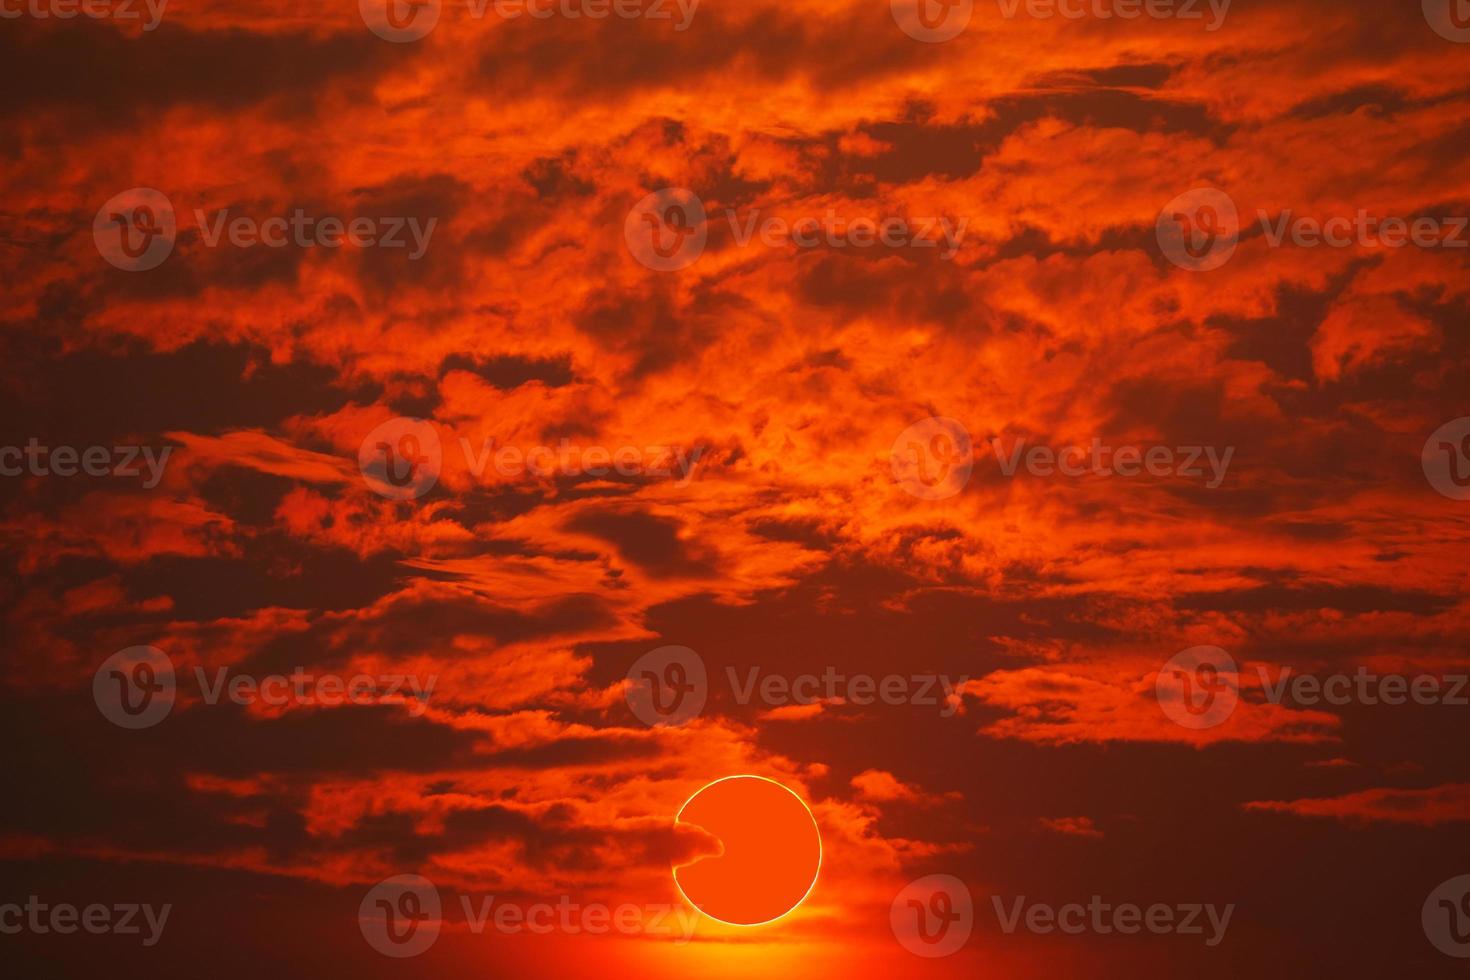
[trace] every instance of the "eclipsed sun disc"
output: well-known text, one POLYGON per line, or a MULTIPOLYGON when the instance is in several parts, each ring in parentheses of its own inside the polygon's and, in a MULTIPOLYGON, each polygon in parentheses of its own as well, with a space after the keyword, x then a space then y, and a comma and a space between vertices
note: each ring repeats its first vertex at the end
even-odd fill
POLYGON ((798 907, 815 885, 822 858, 820 833, 813 814, 804 801, 784 785, 761 776, 741 775, 719 779, 701 788, 681 808, 674 821, 699 827, 720 841, 722 851, 672 869, 676 885, 687 900, 702 913, 725 924, 748 926, 764 924, 780 918, 798 907))

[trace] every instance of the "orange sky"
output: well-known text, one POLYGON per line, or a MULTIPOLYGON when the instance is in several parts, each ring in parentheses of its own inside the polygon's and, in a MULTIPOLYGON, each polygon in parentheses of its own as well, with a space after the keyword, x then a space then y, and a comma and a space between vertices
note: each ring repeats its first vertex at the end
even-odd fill
POLYGON ((1431 218, 1447 237, 1470 208, 1468 46, 1436 33, 1417 1, 1236 0, 1213 31, 1201 19, 1035 16, 978 0, 963 32, 932 44, 907 35, 886 0, 659 0, 672 17, 499 17, 447 0, 424 38, 397 44, 370 32, 356 3, 169 1, 155 30, 117 19, 0 17, 0 264, 0 453, 7 447, 172 447, 157 476, 0 476, 10 804, 0 820, 1 898, 174 904, 165 940, 144 952, 119 936, 0 935, 0 950, 64 974, 450 976, 1448 976, 1463 963, 1438 953, 1420 928, 1425 895, 1470 867, 1466 707, 1272 701, 1280 671, 1449 677, 1466 672, 1468 502, 1436 492, 1420 459, 1432 432, 1469 413, 1470 248, 1275 245, 1257 216, 1431 218), (666 936, 473 933, 458 899, 686 906, 669 871, 722 846, 673 814, 703 784, 742 772, 777 779, 808 803, 822 835, 822 875, 796 913, 750 931, 702 920, 689 943, 666 936), (1185 937, 1005 933, 990 899, 1083 902, 1098 894, 1114 902, 1235 904, 1229 937, 1216 949, 1185 937), (353 914, 374 884, 402 873, 428 877, 447 903, 440 941, 415 960, 377 956, 353 914), (433 677, 426 698, 387 693, 364 704, 208 702, 195 677, 288 675, 433 677), (914 879, 956 876, 974 896, 974 937, 953 956, 922 958, 894 938, 889 906, 914 879), (1006 473, 1015 447, 1088 447, 1231 450, 1223 471, 1135 475, 1006 473), (140 644, 163 650, 180 681, 168 718, 136 731, 109 722, 90 693, 103 661, 140 644), (1218 269, 1181 268, 1154 230, 1169 203, 1200 187, 1223 191, 1239 214, 1239 244, 1218 269), (1237 664, 1228 721, 1193 729, 1160 710, 1155 679, 1172 656, 1217 647, 1237 664), (401 226, 409 247, 210 244, 221 212, 257 224, 294 213, 401 226), (629 702, 629 668, 669 645, 693 651, 707 674, 699 714, 655 727, 629 702), (739 694, 746 681, 828 673, 945 677, 935 702, 862 703, 847 686, 803 700, 739 694), (158 192, 177 226, 168 256, 137 272, 103 242, 117 194, 158 192), (631 238, 649 195, 671 188, 702 207, 698 256, 668 272, 631 238), (381 444, 411 454, 439 445, 422 495, 396 494, 375 472, 381 444), (938 244, 854 245, 852 222, 892 220, 938 244), (836 241, 762 240, 766 222, 846 228, 836 241), (538 469, 527 452, 575 451, 538 469))

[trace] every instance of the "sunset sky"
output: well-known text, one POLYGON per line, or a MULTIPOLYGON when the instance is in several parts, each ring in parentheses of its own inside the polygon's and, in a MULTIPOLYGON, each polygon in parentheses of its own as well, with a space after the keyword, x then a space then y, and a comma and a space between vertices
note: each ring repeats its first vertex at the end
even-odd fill
POLYGON ((0 958, 32 977, 627 977, 1358 978, 1463 976, 1468 962, 1435 949, 1431 892, 1470 870, 1470 705, 1273 695, 1282 676, 1393 676, 1451 687, 1469 671, 1470 444, 1470 0, 1177 0, 1202 16, 1116 17, 1114 0, 1053 4, 856 0, 618 0, 549 3, 543 18, 452 0, 383 19, 382 0, 168 0, 159 18, 35 16, 58 0, 0 0, 0 523, 5 805, 0 811, 0 903, 170 904, 160 939, 0 929, 0 958), (805 902, 772 924, 738 928, 697 915, 671 869, 719 857, 719 835, 674 817, 702 786, 738 773, 768 777, 804 801, 820 832, 821 870, 805 902), (998 912, 1032 902, 1234 906, 1225 936, 1005 930, 998 912), (424 877, 444 902, 437 942, 412 959, 376 952, 361 913, 387 878, 424 877), (662 931, 477 930, 464 913, 492 896, 496 904, 666 908, 662 931), (912 881, 957 878, 973 898, 973 935, 949 956, 916 955, 897 924, 912 881), (1195 648, 1227 655, 1228 718, 1180 712, 1162 686, 1210 681, 1195 648), (296 672, 378 685, 353 704, 248 692, 296 672), (166 718, 124 715, 138 656, 177 675, 166 718), (639 677, 696 688, 702 703, 669 720, 639 677), (1342 246, 1303 239, 1293 221, 1356 223, 1342 246), (1135 476, 1091 467, 1093 449, 1138 448, 1135 476), (863 698, 850 679, 893 676, 905 693, 863 698), (370 229, 372 236, 324 244, 322 219, 370 229), (1037 447, 1083 464, 1074 476, 1027 454, 1037 447), (1394 248, 1384 218, 1425 233, 1394 248), (948 40, 924 33, 973 7, 948 40))

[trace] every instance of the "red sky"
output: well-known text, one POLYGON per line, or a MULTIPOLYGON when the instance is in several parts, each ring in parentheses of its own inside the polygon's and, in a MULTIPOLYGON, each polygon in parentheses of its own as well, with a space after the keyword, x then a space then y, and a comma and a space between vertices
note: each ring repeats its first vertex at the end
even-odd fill
POLYGON ((0 952, 44 975, 362 976, 1436 977, 1464 970, 1427 939, 1420 908, 1441 883, 1470 871, 1467 706, 1272 701, 1279 673, 1453 678, 1466 672, 1468 502, 1437 491, 1420 456, 1433 432, 1470 414, 1470 248, 1272 243, 1280 217, 1428 219, 1450 241, 1470 209, 1470 47, 1437 33, 1417 1, 1235 0, 1222 21, 1164 18, 1038 17, 980 0, 961 34, 933 44, 905 34, 886 0, 702 0, 688 18, 501 18, 446 0, 433 31, 405 44, 375 36, 355 3, 171 0, 155 30, 113 19, 37 17, 10 0, 0 26, 0 265, 0 447, 172 447, 159 476, 0 476, 7 806, 0 810, 1 902, 170 902, 169 927, 154 948, 122 936, 0 934, 0 952), (650 936, 474 933, 458 899, 686 906, 669 869, 719 851, 719 841, 673 817, 709 781, 744 772, 776 779, 806 801, 822 833, 823 869, 806 903, 779 922, 745 931, 702 921, 690 943, 650 936), (1004 932, 991 902, 1085 902, 1235 905, 1227 937, 1004 932), (259 679, 278 674, 433 678, 427 702, 208 704, 195 670, 259 679), (379 956, 362 937, 356 910, 374 884, 403 873, 431 879, 447 906, 440 941, 413 960, 379 956), (914 879, 957 877, 974 897, 974 936, 953 956, 920 958, 894 937, 889 906, 914 879), (94 675, 118 650, 160 649, 181 678, 169 717, 136 731, 112 724, 93 699, 94 675), (258 223, 294 213, 402 224, 409 248, 210 244, 220 211, 258 223), (1161 710, 1155 678, 1175 654, 1206 645, 1238 665, 1239 704, 1222 724, 1190 729, 1161 710), (1218 269, 1181 268, 1155 230, 1179 196, 1203 187, 1226 194, 1241 219, 1238 247, 1218 269), (652 728, 629 705, 626 676, 641 656, 670 645, 694 651, 708 674, 702 712, 652 728), (1005 472, 1015 446, 1090 449, 1092 442, 1198 453, 1203 475, 1005 472), (828 673, 952 680, 935 704, 739 697, 745 679, 828 673), (173 211, 177 239, 157 267, 129 272, 100 254, 114 196, 151 187, 173 211), (702 204, 704 249, 686 268, 660 272, 630 235, 645 197, 672 187, 702 204), (938 246, 740 240, 762 221, 902 221, 938 246), (442 466, 422 496, 394 500, 358 463, 405 434, 437 436, 442 466), (475 470, 477 453, 566 446, 582 464, 475 470), (913 446, 957 470, 935 493, 903 467, 913 446), (627 473, 586 474, 595 457, 628 447, 627 473))

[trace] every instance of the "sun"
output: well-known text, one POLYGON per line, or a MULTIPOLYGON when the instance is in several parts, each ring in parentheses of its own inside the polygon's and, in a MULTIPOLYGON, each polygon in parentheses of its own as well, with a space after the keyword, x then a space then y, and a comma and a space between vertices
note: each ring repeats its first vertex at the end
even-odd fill
POLYGON ((716 780, 698 790, 679 810, 674 822, 698 826, 719 840, 723 849, 718 856, 705 856, 673 869, 674 882, 688 902, 710 918, 729 925, 752 926, 773 922, 797 908, 814 888, 823 858, 820 832, 811 810, 795 792, 773 780, 755 775, 737 775, 716 780))

